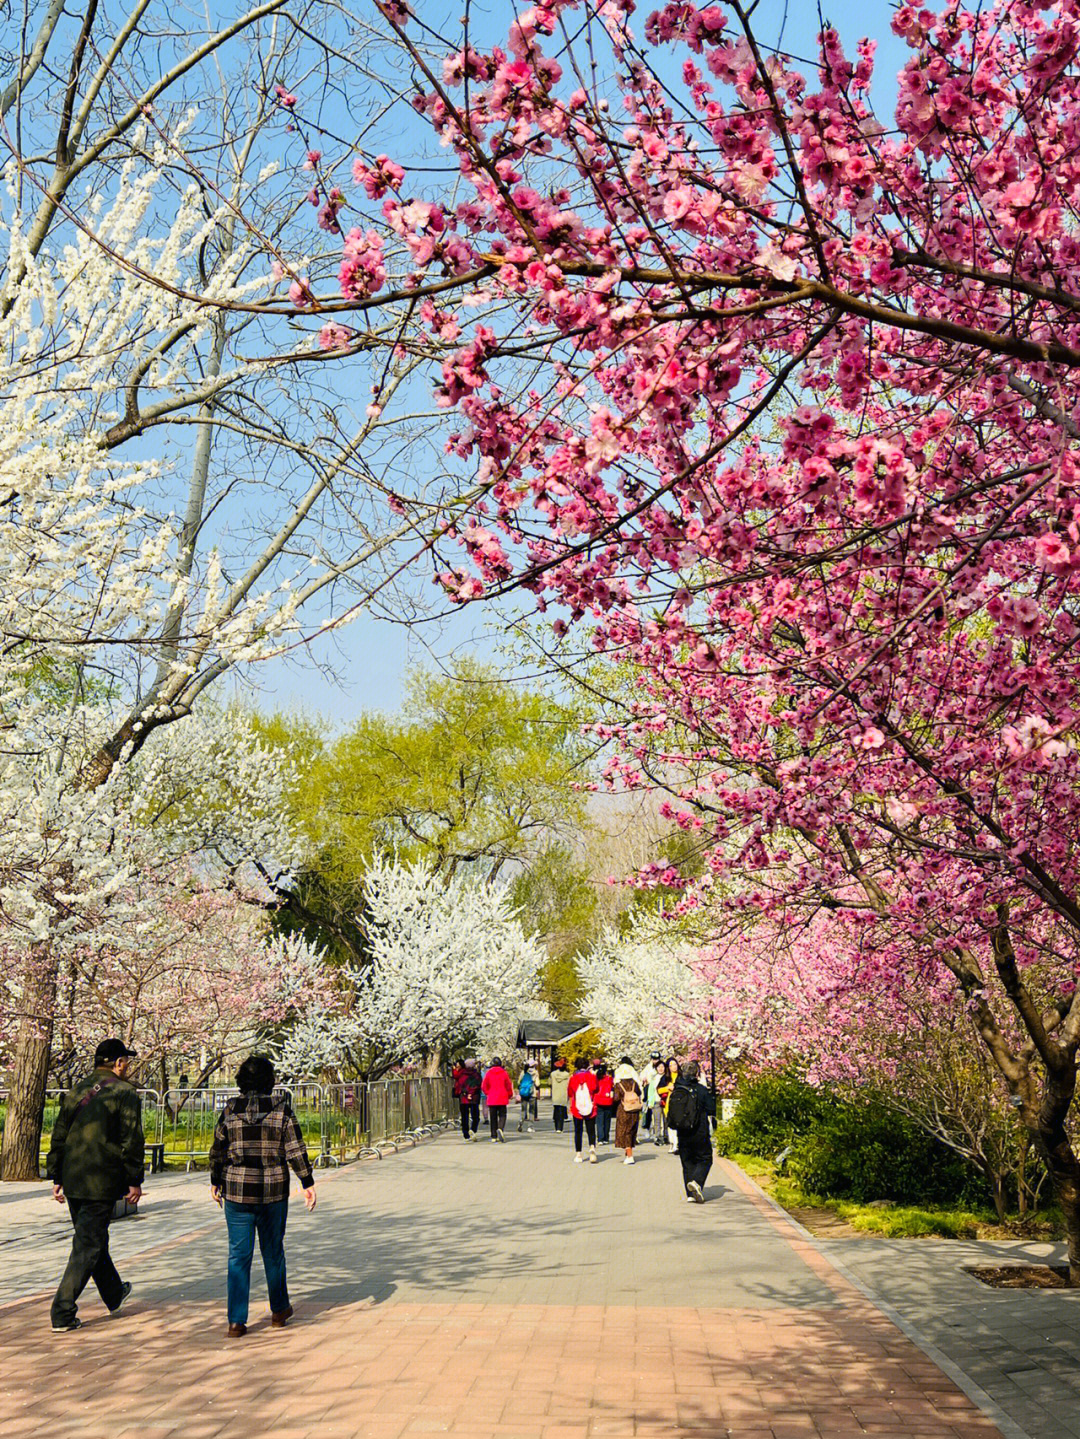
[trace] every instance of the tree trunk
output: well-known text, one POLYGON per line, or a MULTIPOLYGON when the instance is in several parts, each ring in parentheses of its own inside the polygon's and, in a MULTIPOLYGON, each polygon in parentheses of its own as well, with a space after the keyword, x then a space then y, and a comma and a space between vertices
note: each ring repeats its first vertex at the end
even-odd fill
POLYGON ((1017 1165, 1017 1194, 1019 1219, 1022 1223, 1027 1217, 1029 1195, 1026 1174, 1027 1158, 1031 1145, 1030 1137, 1026 1132, 1021 1135, 1017 1165))
POLYGON ((432 1050, 426 1051, 421 1060, 420 1073, 422 1077, 429 1078, 438 1077, 442 1071, 443 1053, 441 1046, 437 1046, 432 1050))
POLYGON ((0 1176, 5 1182, 40 1179, 40 1144, 53 1032, 53 1018, 57 989, 57 970, 52 956, 35 956, 37 962, 29 972, 23 998, 24 1014, 17 1033, 0 1160, 0 1176))
POLYGON ((984 1171, 984 1175, 988 1182, 996 1214, 999 1224, 1006 1225, 1007 1219, 1004 1177, 990 1165, 984 1171))
POLYGON ((1072 1287, 1080 1288, 1080 1164, 1067 1141, 1063 1146, 1055 1146, 1054 1151, 1044 1151, 1044 1157, 1064 1219, 1068 1250, 1069 1282, 1072 1287))
POLYGON ((1069 1063, 1047 1077, 1036 1128, 1031 1137, 1046 1167, 1064 1218, 1067 1242, 1070 1286, 1080 1288, 1080 1162, 1074 1150, 1065 1125, 1075 1093, 1077 1075, 1074 1063, 1069 1063))

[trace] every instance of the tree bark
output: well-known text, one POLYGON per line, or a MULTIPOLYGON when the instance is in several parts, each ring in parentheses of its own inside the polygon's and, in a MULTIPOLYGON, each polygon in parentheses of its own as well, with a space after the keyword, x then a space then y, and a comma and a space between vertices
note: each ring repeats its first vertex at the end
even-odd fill
POLYGON ((1076 1069, 1073 1063, 1060 1073, 1049 1075, 1033 1139, 1047 1169, 1064 1219, 1067 1242, 1070 1286, 1080 1288, 1080 1162, 1074 1150, 1065 1126, 1076 1088, 1076 1069))
POLYGON ((441 1046, 437 1046, 432 1050, 426 1051, 421 1060, 420 1071, 421 1077, 428 1078, 438 1077, 442 1071, 443 1063, 443 1052, 441 1046))
POLYGON ((5 1182, 40 1179, 40 1147, 43 1115, 53 1036, 53 1018, 57 989, 57 972, 54 959, 46 954, 43 968, 30 970, 24 993, 25 1015, 17 1036, 0 1161, 0 1175, 5 1182))

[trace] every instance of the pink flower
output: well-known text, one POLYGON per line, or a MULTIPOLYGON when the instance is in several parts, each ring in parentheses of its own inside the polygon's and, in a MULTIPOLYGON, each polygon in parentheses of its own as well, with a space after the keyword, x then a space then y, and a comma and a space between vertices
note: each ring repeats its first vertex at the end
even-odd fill
POLYGON ((288 110, 292 110, 297 105, 297 96, 288 91, 284 85, 276 84, 274 88, 274 93, 281 107, 288 110))
POLYGON ((353 337, 354 333, 351 329, 336 322, 329 322, 319 330, 318 343, 320 348, 327 351, 339 349, 346 347, 353 337))
POLYGON ((1070 551, 1059 533, 1045 533, 1036 540, 1035 546, 1036 556, 1040 564, 1051 568, 1068 567, 1070 559, 1070 551))

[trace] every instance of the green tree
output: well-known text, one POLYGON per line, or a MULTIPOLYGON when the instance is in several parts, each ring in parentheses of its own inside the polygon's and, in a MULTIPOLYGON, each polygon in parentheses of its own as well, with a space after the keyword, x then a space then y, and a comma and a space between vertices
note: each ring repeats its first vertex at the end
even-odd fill
POLYGON ((332 886, 351 883, 371 853, 396 850, 405 860, 423 858, 449 877, 463 865, 475 867, 491 882, 508 863, 528 864, 552 837, 577 832, 585 821, 584 803, 571 786, 586 775, 590 751, 581 735, 576 713, 543 694, 504 680, 490 667, 463 660, 447 675, 419 672, 409 678, 404 706, 399 716, 364 715, 355 726, 312 756, 305 787, 302 817, 320 857, 318 867, 332 886))
POLYGON ((550 955, 541 972, 540 994, 554 1015, 561 1020, 579 1016, 583 990, 575 961, 576 954, 589 945, 599 932, 601 921, 595 883, 585 864, 564 841, 554 841, 544 846, 529 866, 521 870, 512 881, 512 898, 528 928, 535 931, 550 955))

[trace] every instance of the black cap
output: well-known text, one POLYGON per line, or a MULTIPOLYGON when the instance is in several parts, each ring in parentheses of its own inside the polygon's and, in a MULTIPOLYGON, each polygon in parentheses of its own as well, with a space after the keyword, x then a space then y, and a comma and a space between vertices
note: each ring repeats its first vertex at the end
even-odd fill
POLYGON ((650 1054, 650 1059, 654 1060, 658 1060, 662 1057, 660 1052, 654 1052, 650 1054))
POLYGON ((95 1051, 94 1062, 96 1066, 111 1065, 121 1058, 136 1057, 136 1051, 127 1047, 123 1041, 117 1038, 111 1038, 101 1042, 95 1051))

